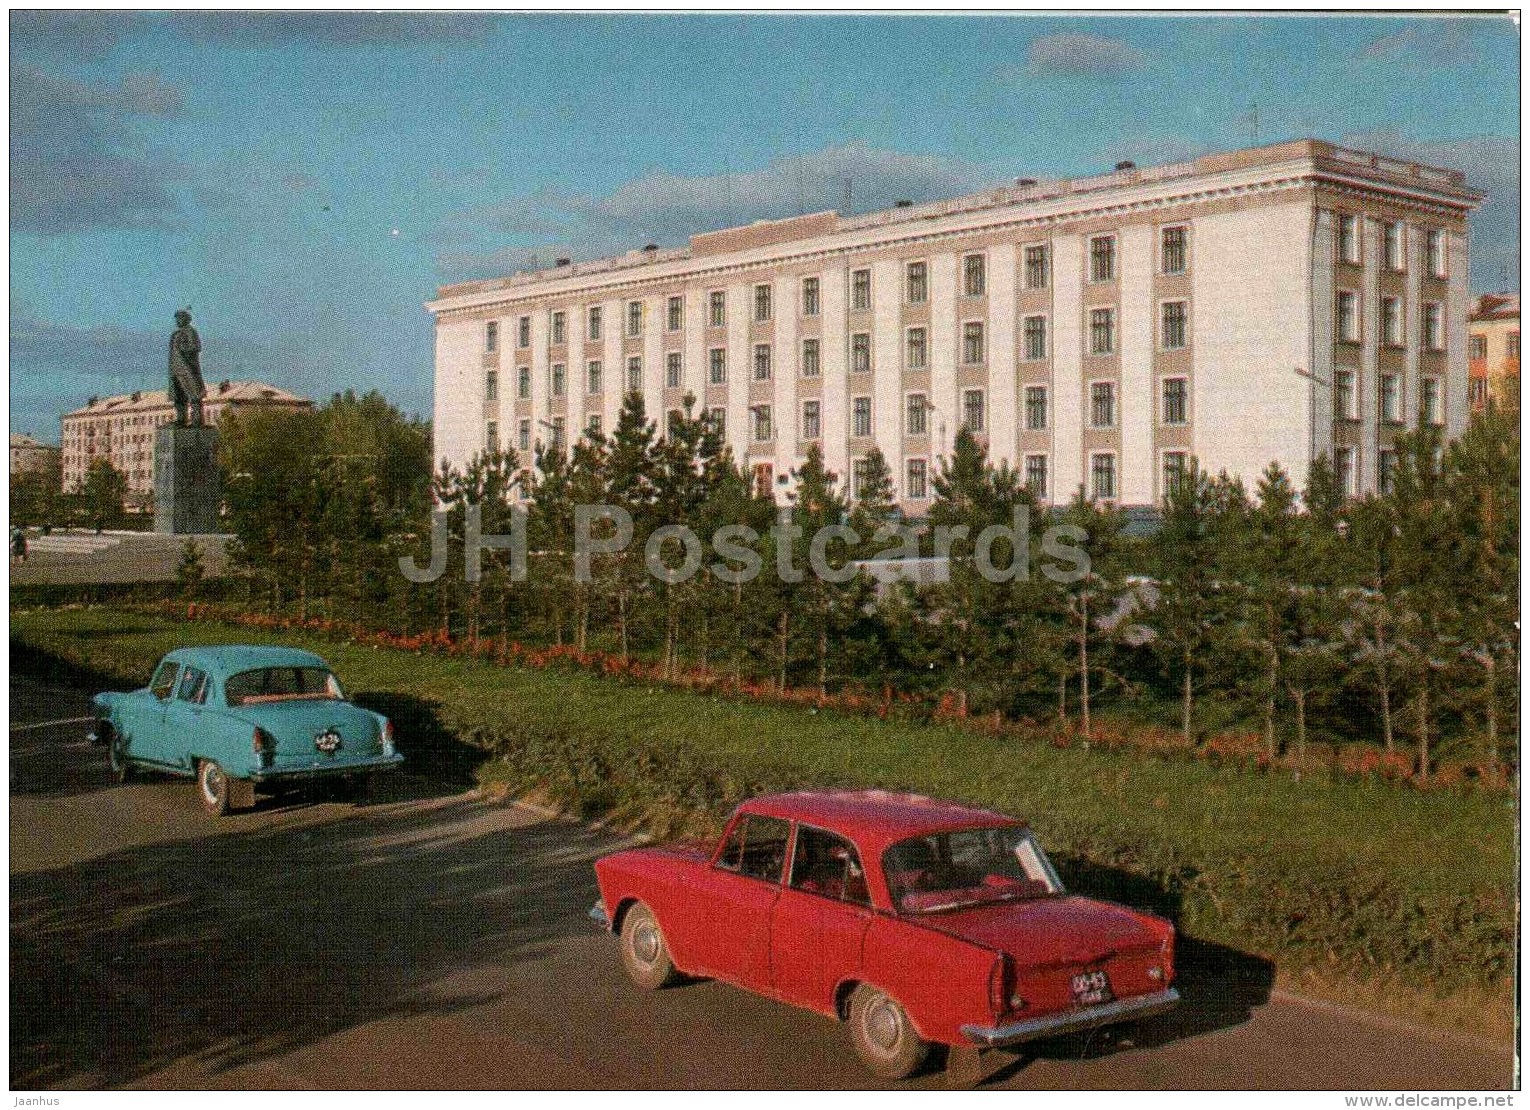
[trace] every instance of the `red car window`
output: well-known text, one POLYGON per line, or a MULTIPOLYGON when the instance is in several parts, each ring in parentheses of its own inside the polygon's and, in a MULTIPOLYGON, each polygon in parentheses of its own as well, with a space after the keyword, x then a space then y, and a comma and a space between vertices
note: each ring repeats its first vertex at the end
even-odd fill
POLYGON ((869 905, 869 894, 858 852, 853 844, 843 837, 809 826, 799 825, 789 884, 795 889, 839 900, 869 905))
POLYGON ((789 828, 789 822, 779 818, 756 815, 747 815, 734 823, 717 861, 718 866, 745 875, 780 883, 784 869, 789 828))

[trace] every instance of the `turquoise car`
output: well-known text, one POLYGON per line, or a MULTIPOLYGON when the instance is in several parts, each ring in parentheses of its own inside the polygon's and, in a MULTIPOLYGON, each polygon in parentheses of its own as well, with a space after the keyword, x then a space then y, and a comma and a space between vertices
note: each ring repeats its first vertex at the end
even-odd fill
POLYGON ((122 782, 138 768, 195 778, 204 808, 214 816, 254 805, 255 788, 324 778, 357 779, 402 763, 389 719, 346 701, 337 677, 321 657, 301 650, 269 646, 228 645, 174 650, 161 659, 148 686, 128 693, 108 692, 95 695, 93 742, 107 745, 113 772, 122 782))

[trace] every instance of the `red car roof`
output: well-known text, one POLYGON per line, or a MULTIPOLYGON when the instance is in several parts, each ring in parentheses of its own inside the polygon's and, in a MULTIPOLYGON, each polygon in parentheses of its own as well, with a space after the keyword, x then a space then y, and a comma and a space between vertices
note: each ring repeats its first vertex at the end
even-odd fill
POLYGON ((802 791, 760 796, 743 803, 739 811, 801 821, 845 836, 857 844, 864 854, 879 856, 886 846, 911 837, 962 828, 996 825, 1023 826, 1025 822, 999 813, 917 795, 875 790, 854 791, 802 791))

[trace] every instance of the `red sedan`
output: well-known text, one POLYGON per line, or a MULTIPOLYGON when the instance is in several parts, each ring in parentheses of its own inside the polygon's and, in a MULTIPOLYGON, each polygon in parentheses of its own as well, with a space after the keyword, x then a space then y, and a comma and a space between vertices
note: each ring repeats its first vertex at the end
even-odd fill
POLYGON ((595 862, 601 897, 590 916, 619 936, 625 969, 640 987, 658 989, 688 976, 711 977, 848 1022, 857 1054, 877 1076, 901 1079, 918 1069, 934 1043, 970 1048, 1005 1046, 1159 1014, 1175 1006, 1172 925, 1165 920, 1109 903, 1068 895, 1026 823, 999 814, 912 795, 867 791, 789 793, 755 798, 738 808, 718 844, 652 846, 614 853, 595 862))

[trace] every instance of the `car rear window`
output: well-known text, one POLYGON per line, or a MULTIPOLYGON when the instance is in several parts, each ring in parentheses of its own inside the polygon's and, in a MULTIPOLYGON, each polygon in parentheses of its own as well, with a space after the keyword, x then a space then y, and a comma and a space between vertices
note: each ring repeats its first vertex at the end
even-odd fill
POLYGON ((232 706, 261 702, 302 699, 341 699, 343 695, 337 678, 327 668, 306 666, 282 666, 254 669, 236 674, 227 679, 225 687, 228 704, 232 706))

